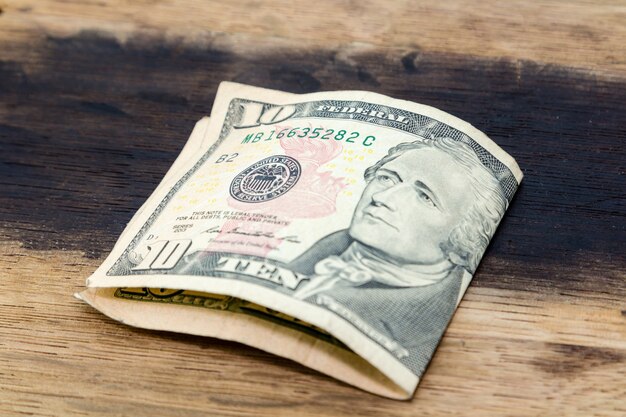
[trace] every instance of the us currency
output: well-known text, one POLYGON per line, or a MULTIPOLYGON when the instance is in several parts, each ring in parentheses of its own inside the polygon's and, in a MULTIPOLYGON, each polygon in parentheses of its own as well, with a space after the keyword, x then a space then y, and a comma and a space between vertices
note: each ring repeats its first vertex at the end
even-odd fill
POLYGON ((238 341, 293 360, 372 393, 396 399, 411 398, 485 250, 523 177, 515 160, 479 130, 464 121, 435 108, 362 91, 339 91, 298 95, 226 82, 220 85, 210 118, 199 120, 181 154, 151 196, 133 217, 104 262, 87 280, 87 289, 77 296, 105 314, 126 324, 147 328, 188 333, 238 341))

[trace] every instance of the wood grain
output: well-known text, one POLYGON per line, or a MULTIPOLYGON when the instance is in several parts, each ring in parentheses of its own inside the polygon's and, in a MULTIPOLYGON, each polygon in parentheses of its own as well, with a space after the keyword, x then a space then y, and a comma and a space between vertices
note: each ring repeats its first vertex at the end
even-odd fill
POLYGON ((625 226, 626 96, 625 3, 545 2, 520 3, 443 1, 428 5, 411 2, 322 2, 309 14, 310 2, 240 2, 235 4, 190 1, 80 2, 0 0, 0 283, 0 415, 255 415, 351 415, 620 416, 626 414, 626 239, 625 226), (341 89, 365 89, 440 107, 478 126, 515 157, 525 173, 524 183, 511 205, 412 402, 395 402, 366 394, 289 361, 235 343, 134 329, 111 321, 71 297, 108 252, 128 220, 154 188, 183 145, 195 121, 208 113, 219 81, 231 80, 295 92, 341 89))
POLYGON ((411 403, 377 398, 291 362, 242 345, 212 339, 134 329, 110 320, 69 295, 82 288, 81 279, 97 266, 98 260, 84 258, 81 253, 17 249, 11 242, 2 247, 0 263, 10 271, 6 282, 13 293, 3 292, 0 301, 0 362, 2 397, 0 412, 45 415, 135 415, 166 416, 205 412, 217 415, 377 415, 453 415, 457 416, 548 415, 622 415, 626 354, 624 339, 624 320, 619 311, 621 300, 591 297, 584 293, 556 296, 527 292, 470 287, 411 403))
POLYGON ((3 10, 6 16, 1 37, 12 39, 52 34, 65 36, 73 35, 80 31, 97 29, 111 33, 123 40, 139 31, 194 43, 208 32, 288 38, 311 47, 335 47, 352 43, 364 43, 377 47, 399 46, 422 50, 496 58, 502 57, 590 69, 607 74, 626 70, 626 42, 626 4, 622 1, 529 1, 518 0, 503 2, 491 0, 478 2, 469 0, 422 2, 403 0, 388 2, 377 0, 346 1, 318 0, 312 8, 311 1, 278 0, 270 1, 245 0, 236 2, 185 0, 146 0, 129 2, 122 0, 69 2, 56 0, 4 0, 3 10))

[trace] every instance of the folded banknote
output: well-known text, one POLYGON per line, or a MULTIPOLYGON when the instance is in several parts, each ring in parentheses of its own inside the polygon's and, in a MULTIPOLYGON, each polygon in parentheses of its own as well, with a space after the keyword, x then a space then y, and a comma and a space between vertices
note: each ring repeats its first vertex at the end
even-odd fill
POLYGON ((132 218, 108 257, 87 281, 87 289, 77 296, 110 317, 132 326, 202 335, 241 342, 293 360, 362 389, 391 398, 410 399, 474 273, 523 176, 515 160, 472 125, 435 108, 363 91, 334 91, 299 95, 226 82, 220 85, 210 117, 198 121, 184 149, 151 196, 132 218))

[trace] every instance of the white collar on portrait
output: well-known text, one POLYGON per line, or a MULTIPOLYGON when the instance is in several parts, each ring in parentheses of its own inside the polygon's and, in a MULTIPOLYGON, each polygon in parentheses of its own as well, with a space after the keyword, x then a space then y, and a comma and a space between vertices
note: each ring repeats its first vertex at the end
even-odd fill
POLYGON ((371 282, 375 282, 394 287, 419 287, 433 284, 448 276, 450 272, 456 266, 447 260, 430 265, 414 264, 397 265, 362 244, 355 242, 350 245, 346 251, 339 256, 332 256, 319 261, 315 266, 315 274, 310 281, 297 290, 294 296, 303 299, 315 294, 338 286, 343 287, 355 287, 371 282))

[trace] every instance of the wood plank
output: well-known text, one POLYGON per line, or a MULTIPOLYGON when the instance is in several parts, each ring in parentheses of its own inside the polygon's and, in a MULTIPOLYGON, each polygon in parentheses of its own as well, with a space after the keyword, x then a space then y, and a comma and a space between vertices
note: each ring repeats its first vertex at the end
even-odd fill
POLYGON ((38 415, 136 415, 167 416, 209 411, 217 415, 297 415, 310 416, 347 414, 367 416, 382 415, 414 416, 417 411, 424 415, 536 416, 557 415, 579 416, 602 415, 623 416, 626 372, 626 347, 623 317, 618 310, 624 299, 596 300, 585 292, 574 292, 566 296, 519 291, 471 287, 457 312, 412 402, 401 402, 382 399, 333 380, 290 361, 245 346, 220 340, 136 329, 112 321, 70 296, 82 287, 81 279, 97 266, 98 260, 86 258, 79 252, 17 250, 15 243, 5 243, 0 252, 0 262, 10 273, 2 281, 9 290, 0 293, 0 352, 1 391, 0 414, 34 413, 38 415))
POLYGON ((0 30, 0 39, 15 39, 20 36, 73 35, 82 30, 100 30, 115 34, 123 40, 139 31, 162 36, 168 39, 184 39, 195 42, 210 32, 289 38, 309 47, 335 47, 340 44, 365 43, 378 47, 401 46, 418 50, 462 54, 493 58, 502 57, 590 69, 602 73, 625 73, 626 44, 622 41, 626 38, 626 4, 622 1, 527 1, 519 0, 503 2, 492 0, 477 2, 469 0, 417 2, 406 0, 390 2, 368 0, 359 2, 318 0, 313 7, 310 1, 281 0, 268 2, 249 0, 235 2, 186 0, 159 0, 127 2, 123 0, 70 2, 58 0, 12 0, 2 6, 6 16, 0 30))
POLYGON ((255 5, 169 1, 140 2, 75 2, 14 0, 0 3, 0 283, 0 415, 178 415, 199 412, 221 415, 413 415, 620 416, 626 414, 626 325, 625 140, 626 88, 624 4, 595 2, 474 3, 443 1, 433 5, 323 2, 325 13, 306 14, 309 4, 281 2, 255 5), (230 80, 296 92, 341 89, 366 89, 443 108, 484 130, 517 159, 526 176, 430 366, 414 400, 400 403, 366 394, 289 361, 240 345, 212 339, 132 329, 111 321, 71 297, 108 252, 128 220, 154 188, 183 145, 195 121, 208 113, 219 81, 230 80))

